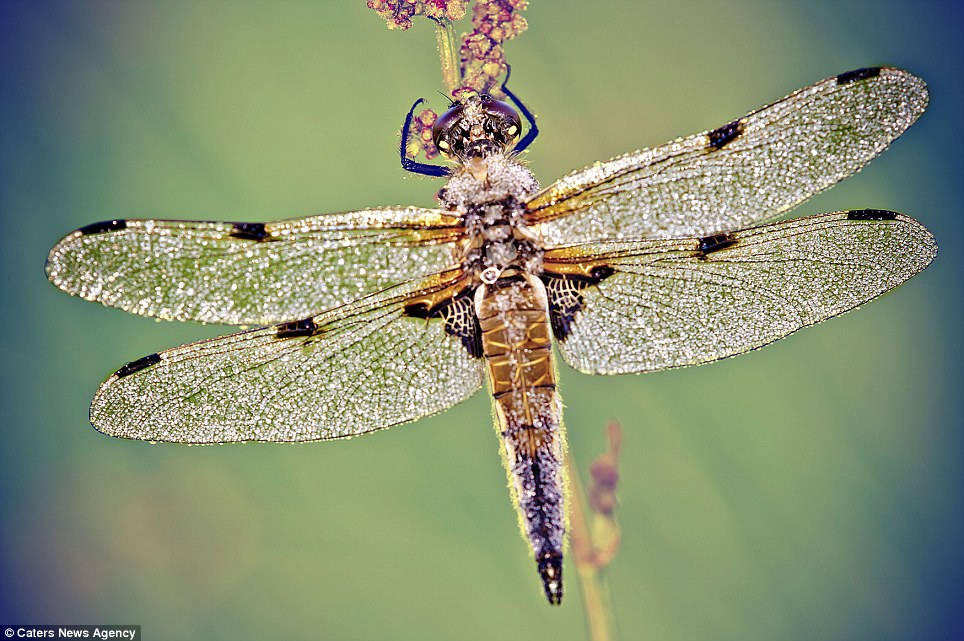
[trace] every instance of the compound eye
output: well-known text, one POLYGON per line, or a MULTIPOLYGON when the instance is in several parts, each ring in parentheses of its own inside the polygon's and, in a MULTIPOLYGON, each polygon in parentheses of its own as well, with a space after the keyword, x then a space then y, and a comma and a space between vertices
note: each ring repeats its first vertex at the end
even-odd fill
POLYGON ((501 133, 505 138, 504 143, 508 144, 518 139, 521 133, 521 120, 516 110, 507 103, 493 99, 489 97, 483 97, 483 108, 488 115, 493 116, 490 122, 494 122, 494 126, 502 129, 501 133))
POLYGON ((434 143, 439 152, 448 157, 452 156, 455 153, 452 147, 453 136, 449 135, 462 118, 464 107, 461 103, 454 106, 437 118, 432 128, 432 135, 434 143))

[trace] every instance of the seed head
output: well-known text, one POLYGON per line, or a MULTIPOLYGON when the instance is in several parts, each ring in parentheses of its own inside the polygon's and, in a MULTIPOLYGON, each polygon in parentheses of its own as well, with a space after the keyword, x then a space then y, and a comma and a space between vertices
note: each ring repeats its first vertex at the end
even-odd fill
POLYGON ((390 29, 408 30, 412 25, 412 17, 416 15, 424 15, 435 20, 444 19, 455 21, 464 17, 468 0, 368 0, 367 6, 380 15, 387 23, 390 29))
POLYGON ((470 33, 463 35, 460 52, 462 79, 462 87, 453 92, 454 96, 467 90, 489 94, 497 98, 504 97, 499 87, 498 79, 506 70, 506 62, 503 43, 517 36, 527 28, 527 23, 521 13, 527 6, 526 0, 478 0, 473 8, 473 29, 470 33))

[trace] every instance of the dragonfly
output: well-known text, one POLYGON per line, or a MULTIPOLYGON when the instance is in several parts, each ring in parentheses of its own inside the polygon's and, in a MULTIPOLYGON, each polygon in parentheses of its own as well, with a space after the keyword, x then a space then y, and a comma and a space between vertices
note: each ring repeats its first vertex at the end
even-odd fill
POLYGON ((53 284, 72 295, 136 314, 164 319, 259 327, 154 353, 122 366, 99 387, 90 406, 90 421, 97 430, 115 437, 168 443, 305 442, 353 437, 439 413, 473 396, 487 383, 512 500, 550 605, 561 603, 563 555, 567 526, 566 441, 553 345, 569 367, 588 374, 642 373, 702 364, 747 352, 861 305, 922 271, 936 257, 937 243, 924 225, 900 213, 875 209, 841 211, 772 222, 786 212, 866 165, 921 116, 929 99, 924 81, 898 68, 873 67, 832 76, 717 128, 589 165, 543 188, 519 155, 539 134, 532 113, 503 85, 508 102, 473 93, 454 103, 433 125, 433 140, 448 164, 418 163, 403 152, 417 101, 404 121, 401 157, 405 170, 445 178, 436 207, 390 206, 261 223, 115 219, 84 226, 61 239, 48 254, 45 273, 53 284))

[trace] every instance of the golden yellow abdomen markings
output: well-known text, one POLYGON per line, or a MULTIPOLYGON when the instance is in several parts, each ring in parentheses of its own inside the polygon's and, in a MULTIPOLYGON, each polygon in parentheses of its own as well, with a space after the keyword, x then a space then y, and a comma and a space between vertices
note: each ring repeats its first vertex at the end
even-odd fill
POLYGON ((561 420, 561 402, 556 391, 555 374, 551 351, 551 331, 545 286, 539 278, 522 274, 490 284, 482 284, 476 292, 475 307, 481 330, 482 351, 486 362, 509 484, 519 516, 521 528, 532 546, 548 599, 557 604, 562 596, 562 552, 566 523, 565 507, 566 483, 563 461, 566 441, 561 420))
POLYGON ((490 383, 503 436, 514 446, 523 449, 531 455, 546 442, 546 433, 557 421, 554 414, 552 398, 556 384, 551 354, 551 335, 545 291, 540 280, 527 277, 520 277, 505 283, 486 286, 480 289, 476 303, 482 334, 483 353, 486 359, 490 383))

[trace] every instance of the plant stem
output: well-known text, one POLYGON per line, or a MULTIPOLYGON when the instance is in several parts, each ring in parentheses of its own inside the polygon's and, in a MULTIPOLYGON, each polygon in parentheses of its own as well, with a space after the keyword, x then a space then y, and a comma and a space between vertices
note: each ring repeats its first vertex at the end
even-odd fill
POLYGON ((461 84, 461 72, 454 26, 451 20, 441 18, 434 20, 436 24, 436 37, 444 85, 450 96, 461 84))
POLYGON ((614 641, 614 631, 609 589, 604 576, 604 568, 594 562, 595 550, 587 517, 588 513, 585 507, 583 490, 577 469, 572 460, 571 453, 567 453, 566 460, 571 486, 572 507, 570 524, 571 534, 571 546, 576 570, 579 578, 591 641, 614 641))

